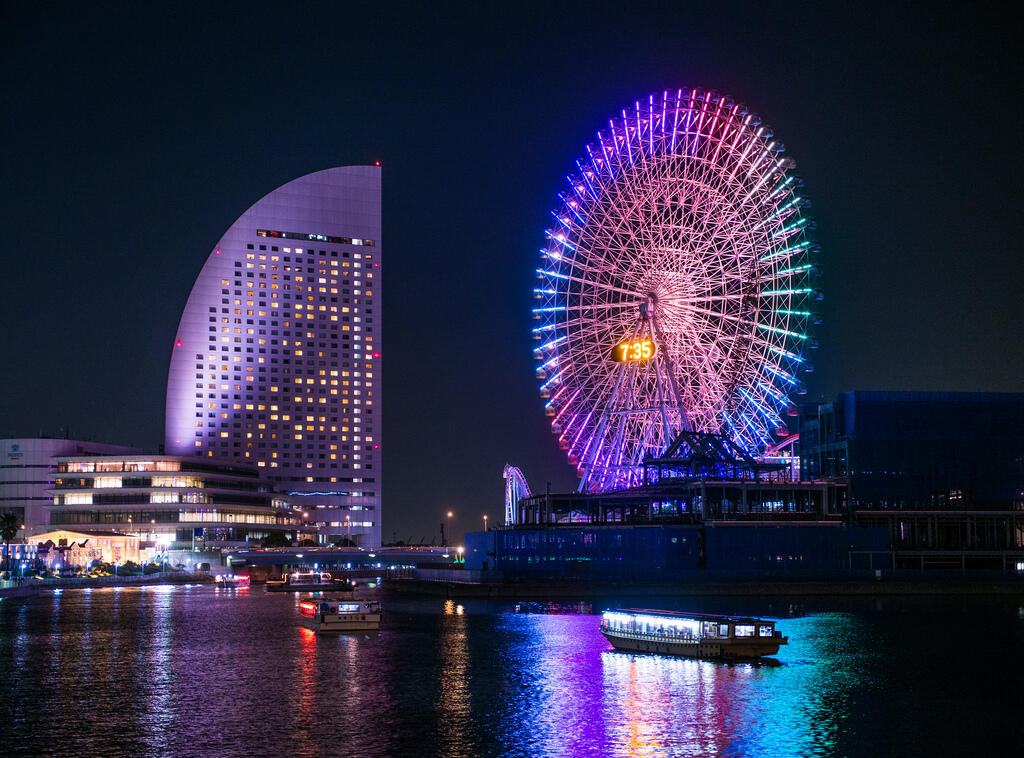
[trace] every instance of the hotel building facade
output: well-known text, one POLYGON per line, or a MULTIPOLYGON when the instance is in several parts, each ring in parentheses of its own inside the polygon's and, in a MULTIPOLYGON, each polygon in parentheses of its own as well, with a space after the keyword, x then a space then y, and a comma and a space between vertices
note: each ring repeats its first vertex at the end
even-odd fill
POLYGON ((380 319, 381 235, 380 167, 352 166, 324 170, 291 181, 262 198, 237 219, 214 246, 191 291, 175 339, 168 378, 165 447, 168 455, 204 457, 211 462, 253 464, 278 493, 307 515, 306 527, 319 533, 325 542, 345 536, 363 547, 381 545, 381 323, 380 319))

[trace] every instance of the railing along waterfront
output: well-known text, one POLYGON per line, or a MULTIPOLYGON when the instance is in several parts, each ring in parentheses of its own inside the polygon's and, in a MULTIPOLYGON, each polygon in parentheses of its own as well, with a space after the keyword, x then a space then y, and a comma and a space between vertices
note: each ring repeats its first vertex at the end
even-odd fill
POLYGON ((57 577, 47 578, 29 577, 0 581, 0 589, 8 589, 20 587, 33 586, 43 588, 72 588, 78 586, 100 586, 151 583, 172 580, 180 582, 193 582, 202 583, 212 581, 212 576, 204 572, 189 573, 183 572, 166 571, 152 573, 144 575, 122 575, 102 577, 57 577))

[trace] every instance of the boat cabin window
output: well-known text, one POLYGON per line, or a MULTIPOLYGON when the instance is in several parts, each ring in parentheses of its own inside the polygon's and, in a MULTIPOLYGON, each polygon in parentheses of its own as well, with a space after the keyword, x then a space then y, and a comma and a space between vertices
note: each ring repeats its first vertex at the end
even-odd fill
POLYGON ((735 627, 735 637, 751 637, 755 635, 755 626, 752 624, 737 624, 735 627))
POLYGON ((766 637, 773 637, 773 629, 771 625, 760 625, 758 632, 759 636, 766 637))
POLYGON ((729 636, 729 624, 719 624, 718 632, 718 636, 725 638, 729 636))

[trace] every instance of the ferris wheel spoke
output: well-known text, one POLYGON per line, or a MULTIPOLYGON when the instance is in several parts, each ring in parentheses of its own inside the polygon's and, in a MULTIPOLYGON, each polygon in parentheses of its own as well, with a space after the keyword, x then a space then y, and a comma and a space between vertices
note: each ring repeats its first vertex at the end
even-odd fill
POLYGON ((755 453, 769 442, 789 394, 800 387, 793 371, 807 342, 813 277, 806 219, 788 159, 782 159, 772 131, 741 106, 701 90, 678 89, 638 100, 612 120, 578 163, 548 236, 545 267, 537 272, 550 282, 537 292, 544 302, 533 313, 542 323, 534 330, 542 385, 563 446, 583 470, 583 489, 603 489, 637 483, 643 456, 668 444, 672 433, 666 418, 687 419, 694 429, 730 433, 738 444, 755 453), (613 363, 613 345, 653 333, 639 306, 650 299, 659 329, 655 357, 643 364, 613 363), (681 401, 667 408, 660 371, 670 365, 681 401))
POLYGON ((571 281, 589 287, 594 287, 636 298, 639 300, 643 297, 635 292, 618 286, 592 279, 587 279, 565 274, 554 275, 557 279, 571 281))

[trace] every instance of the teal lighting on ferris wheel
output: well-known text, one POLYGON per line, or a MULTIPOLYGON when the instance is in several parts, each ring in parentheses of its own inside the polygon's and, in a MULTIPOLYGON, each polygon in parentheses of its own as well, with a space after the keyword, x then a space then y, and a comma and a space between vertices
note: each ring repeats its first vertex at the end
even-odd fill
POLYGON ((809 294, 813 292, 813 288, 801 288, 797 289, 769 290, 759 292, 759 297, 769 297, 785 295, 804 294, 809 294))
POLYGON ((760 329, 783 335, 792 337, 798 339, 804 340, 809 339, 807 335, 802 334, 759 323, 755 325, 760 329))
POLYGON ((809 263, 779 271, 775 274, 775 278, 799 273, 811 270, 814 265, 809 263))
POLYGON ((773 252, 760 258, 759 261, 764 262, 780 257, 787 257, 807 251, 812 244, 808 239, 799 244, 773 252))
POLYGON ((811 311, 798 311, 792 310, 778 309, 773 312, 778 314, 787 315, 799 316, 804 317, 810 317, 814 315, 811 311))
POLYGON ((532 310, 538 385, 559 444, 582 477, 581 490, 602 491, 641 483, 643 459, 664 450, 679 429, 727 434, 737 446, 756 456, 769 446, 782 425, 778 413, 791 405, 790 396, 807 392, 797 375, 811 368, 801 353, 816 346, 811 326, 821 322, 809 306, 819 295, 809 205, 785 147, 759 117, 740 104, 707 90, 681 88, 652 93, 618 110, 583 148, 551 215, 534 295, 542 301, 532 310))

